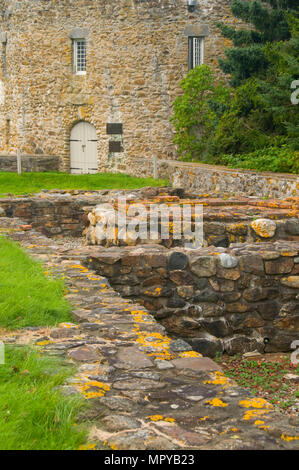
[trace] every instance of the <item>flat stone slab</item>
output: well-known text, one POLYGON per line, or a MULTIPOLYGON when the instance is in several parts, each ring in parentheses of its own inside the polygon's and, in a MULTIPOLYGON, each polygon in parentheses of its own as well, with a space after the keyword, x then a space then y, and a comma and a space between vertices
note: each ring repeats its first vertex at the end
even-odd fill
POLYGON ((197 371, 222 371, 221 367, 217 364, 211 359, 206 357, 201 357, 203 358, 198 357, 194 358, 190 357, 186 357, 184 358, 180 358, 169 361, 178 369, 191 369, 197 371))
POLYGON ((116 356, 117 362, 115 366, 122 369, 141 369, 150 367, 154 367, 153 362, 149 359, 147 355, 141 352, 138 348, 133 346, 134 347, 122 348, 120 349, 116 356))
POLYGON ((78 362, 95 362, 99 360, 99 357, 93 349, 89 347, 85 346, 83 346, 69 352, 69 356, 73 359, 78 362))

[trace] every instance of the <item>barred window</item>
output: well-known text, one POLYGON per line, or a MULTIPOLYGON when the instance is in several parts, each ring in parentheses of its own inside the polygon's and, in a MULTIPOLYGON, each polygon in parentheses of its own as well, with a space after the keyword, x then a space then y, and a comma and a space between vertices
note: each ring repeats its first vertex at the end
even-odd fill
POLYGON ((189 69, 192 69, 197 66, 203 64, 204 46, 204 41, 203 37, 189 37, 189 69))
POLYGON ((78 74, 86 74, 86 43, 85 39, 78 39, 74 40, 74 65, 75 73, 78 74))

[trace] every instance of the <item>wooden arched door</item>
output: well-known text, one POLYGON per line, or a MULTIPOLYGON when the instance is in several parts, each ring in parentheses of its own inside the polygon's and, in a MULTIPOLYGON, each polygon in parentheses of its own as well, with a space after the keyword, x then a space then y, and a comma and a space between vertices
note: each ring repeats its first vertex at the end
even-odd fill
POLYGON ((88 122, 82 121, 75 125, 71 130, 70 143, 70 167, 71 173, 77 174, 98 173, 98 168, 97 143, 98 142, 96 130, 94 126, 88 122))

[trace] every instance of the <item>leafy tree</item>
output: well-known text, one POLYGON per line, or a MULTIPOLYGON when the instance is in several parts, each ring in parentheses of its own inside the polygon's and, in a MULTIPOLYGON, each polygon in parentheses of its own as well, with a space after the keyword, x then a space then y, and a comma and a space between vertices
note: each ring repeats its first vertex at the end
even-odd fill
POLYGON ((265 80, 258 79, 257 82, 259 92, 261 99, 261 107, 265 116, 271 120, 273 128, 276 134, 287 136, 287 143, 294 148, 299 149, 299 129, 298 125, 299 117, 299 106, 292 103, 290 97, 292 91, 291 87, 292 83, 299 79, 299 19, 295 17, 289 17, 288 21, 291 34, 291 38, 287 41, 280 42, 273 44, 267 44, 264 48, 264 52, 269 64, 265 80))
POLYGON ((180 83, 183 93, 177 97, 174 103, 174 115, 171 119, 174 125, 176 132, 173 142, 177 145, 178 151, 182 158, 186 160, 204 160, 209 148, 209 143, 212 138, 220 118, 228 108, 230 100, 230 89, 226 88, 221 85, 215 85, 213 73, 208 66, 204 65, 193 68, 188 74, 180 83))
POLYGON ((217 23, 224 37, 231 39, 234 47, 225 49, 226 59, 219 59, 219 65, 224 72, 231 75, 231 84, 236 87, 250 77, 264 72, 269 65, 268 59, 263 49, 264 45, 269 42, 285 41, 289 39, 291 35, 288 20, 288 14, 298 12, 298 0, 266 0, 262 2, 256 0, 252 1, 246 0, 232 0, 231 7, 231 11, 235 17, 247 23, 252 25, 252 29, 236 29, 221 23, 217 23))

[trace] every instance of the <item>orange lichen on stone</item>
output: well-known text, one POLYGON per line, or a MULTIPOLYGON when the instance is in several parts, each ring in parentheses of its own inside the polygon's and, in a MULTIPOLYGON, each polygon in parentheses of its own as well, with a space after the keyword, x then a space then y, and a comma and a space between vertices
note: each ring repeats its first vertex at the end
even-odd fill
POLYGON ((207 399, 206 404, 213 405, 211 406, 218 407, 225 407, 229 405, 221 400, 222 399, 217 398, 213 398, 215 399, 208 400, 207 399))
POLYGON ((175 418, 163 417, 163 415, 153 415, 151 416, 147 416, 147 420, 148 419, 155 422, 160 421, 170 422, 171 423, 175 422, 175 418))
POLYGON ((97 450, 96 449, 96 444, 87 444, 79 446, 78 450, 83 451, 97 450))
POLYGON ((249 420, 253 418, 259 417, 269 412, 269 410, 248 410, 245 414, 244 413, 243 420, 249 420))
POLYGON ((79 386, 81 391, 87 399, 100 397, 104 396, 106 392, 110 390, 110 386, 101 382, 96 381, 92 380, 94 381, 89 381, 83 385, 79 386), (98 391, 94 391, 90 389, 97 387, 98 391))
POLYGON ((239 406, 241 406, 247 408, 271 408, 274 406, 262 398, 252 398, 254 399, 242 400, 239 402, 239 406))
POLYGON ((299 436, 287 436, 286 434, 282 434, 281 436, 281 440, 282 439, 288 442, 295 440, 299 440, 299 436))
POLYGON ((227 386, 231 386, 232 385, 230 379, 226 377, 225 376, 222 372, 218 371, 217 370, 214 374, 214 378, 211 380, 207 380, 202 383, 206 384, 210 384, 221 385, 225 386, 223 388, 227 386))
POLYGON ((36 343, 38 346, 42 346, 50 344, 52 344, 55 342, 48 340, 43 340, 45 341, 40 341, 36 343))
POLYGON ((182 352, 178 354, 180 356, 178 357, 185 358, 190 358, 203 357, 202 354, 199 353, 194 351, 184 351, 186 352, 182 352))

